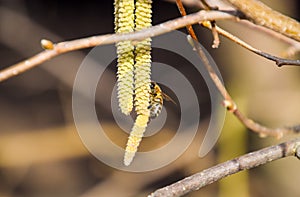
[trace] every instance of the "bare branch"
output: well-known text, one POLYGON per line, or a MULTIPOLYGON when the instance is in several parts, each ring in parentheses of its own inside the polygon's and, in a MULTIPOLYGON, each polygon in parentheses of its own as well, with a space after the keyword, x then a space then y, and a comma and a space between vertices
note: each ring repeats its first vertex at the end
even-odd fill
POLYGON ((296 156, 299 160, 300 144, 300 138, 292 140, 277 145, 268 147, 242 156, 220 164, 188 177, 173 184, 157 190, 147 197, 168 197, 181 196, 188 193, 199 189, 217 181, 225 177, 239 172, 245 170, 253 168, 273 161, 279 159, 284 158, 290 156, 296 156))
POLYGON ((0 82, 22 73, 52 58, 64 53, 85 48, 94 47, 100 45, 110 44, 126 40, 142 40, 146 38, 160 35, 169 32, 173 30, 178 29, 190 24, 194 24, 202 21, 211 20, 234 19, 235 17, 228 13, 217 11, 199 11, 199 12, 192 14, 160 24, 144 30, 133 33, 123 34, 110 34, 98 36, 94 36, 86 38, 63 42, 56 44, 54 44, 53 49, 44 51, 39 53, 32 57, 26 60, 11 66, 1 71, 0 72, 0 82))

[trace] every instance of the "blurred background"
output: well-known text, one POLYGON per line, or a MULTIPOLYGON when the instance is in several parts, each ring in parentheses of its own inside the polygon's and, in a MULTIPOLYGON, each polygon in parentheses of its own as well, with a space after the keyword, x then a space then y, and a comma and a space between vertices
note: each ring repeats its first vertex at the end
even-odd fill
MULTIPOLYGON (((164 57, 169 63, 188 75, 196 90, 200 101, 201 119, 198 133, 193 143, 179 159, 162 169, 144 173, 130 173, 117 170, 102 163, 89 153, 81 141, 74 125, 72 114, 72 87, 77 70, 90 48, 61 55, 25 73, 0 83, 0 197, 46 197, 50 196, 65 197, 78 196, 82 197, 103 196, 145 196, 156 189, 169 184, 221 162, 228 160, 248 152, 292 138, 297 136, 287 136, 280 140, 269 138, 261 138, 249 131, 231 114, 227 114, 225 124, 216 148, 203 158, 197 156, 200 142, 205 133, 201 132, 207 125, 210 112, 210 102, 205 83, 197 76, 193 76, 193 71, 181 62, 164 57)), ((42 1, 22 0, 11 1, 7 0, 0 0, 0 68, 2 69, 27 58, 41 51, 40 40, 44 38, 57 42, 113 32, 113 1, 88 1, 46 0, 42 1)), ((279 68, 273 63, 258 56, 223 38, 218 49, 211 49, 212 37, 210 32, 198 26, 195 26, 201 42, 211 54, 220 69, 226 86, 242 111, 254 120, 271 127, 276 127, 300 124, 300 103, 299 68, 290 66, 279 68)), ((300 196, 299 181, 300 183, 299 162, 294 158, 286 158, 248 171, 237 174, 192 193, 187 196, 275 196, 300 196)), ((110 104, 112 85, 116 80, 114 64, 107 71, 105 78, 101 79, 101 86, 98 90, 97 114, 99 119, 116 143, 124 147, 127 137, 115 123, 111 111, 110 104)), ((285 43, 253 28, 231 21, 217 23, 218 24, 258 48, 276 55, 283 55, 289 46, 285 43)), ((143 141, 142 148, 149 149, 160 144, 164 144, 173 137, 179 112, 171 104, 167 104, 170 116, 160 134, 143 141)), ((181 16, 172 1, 156 0, 153 4, 153 25, 181 16)), ((282 1, 281 0, 263 1, 273 8, 299 20, 299 2, 295 0, 282 1)), ((190 2, 186 0, 188 13, 196 12, 198 8, 190 2)), ((153 51, 153 60, 163 58, 158 51, 153 51)))

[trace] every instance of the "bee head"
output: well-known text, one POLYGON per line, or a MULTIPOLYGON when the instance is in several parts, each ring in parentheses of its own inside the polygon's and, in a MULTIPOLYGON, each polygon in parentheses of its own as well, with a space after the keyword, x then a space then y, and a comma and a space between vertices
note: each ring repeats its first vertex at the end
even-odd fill
POLYGON ((157 82, 151 81, 150 86, 151 89, 154 89, 157 84, 155 83, 157 82))
POLYGON ((156 82, 152 81, 151 82, 150 86, 151 90, 151 93, 156 95, 157 94, 161 92, 161 88, 160 87, 156 82))

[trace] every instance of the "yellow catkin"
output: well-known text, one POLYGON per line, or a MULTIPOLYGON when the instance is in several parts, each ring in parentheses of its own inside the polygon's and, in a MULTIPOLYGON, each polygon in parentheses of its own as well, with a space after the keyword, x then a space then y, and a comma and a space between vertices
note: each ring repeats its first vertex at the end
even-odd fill
MULTIPOLYGON (((149 99, 151 76, 151 38, 148 38, 142 41, 141 41, 136 44, 135 55, 134 75, 135 89, 135 100, 134 104, 136 113, 145 115, 148 114, 149 99)), ((137 31, 151 26, 151 17, 152 13, 151 8, 151 1, 147 0, 136 0, 135 21, 135 30, 137 31)))
POLYGON ((127 142, 124 159, 124 165, 128 166, 129 165, 130 165, 137 151, 139 145, 141 141, 147 125, 149 119, 149 115, 138 115, 135 122, 129 137, 127 142))
POLYGON ((116 33, 117 31, 119 26, 118 22, 119 18, 119 8, 120 0, 115 0, 114 3, 114 26, 115 24, 114 29, 116 33))
MULTIPOLYGON (((124 165, 128 166, 132 161, 134 157, 142 138, 147 126, 149 120, 150 112, 148 108, 150 99, 150 95, 151 69, 151 38, 136 43, 135 54, 134 77, 134 91, 135 95, 134 104, 137 115, 134 125, 129 136, 125 152, 124 161, 124 165)), ((151 14, 152 16, 151 5, 152 1, 148 0, 137 0, 135 8, 136 8, 135 13, 135 30, 137 31, 151 26, 151 14)))
MULTIPOLYGON (((130 41, 125 41, 116 43, 118 59, 117 72, 117 90, 119 105, 121 112, 127 115, 132 111, 133 105, 134 81, 133 77, 134 53, 134 47, 130 41)), ((135 7, 134 4, 134 0, 115 0, 114 4, 115 8, 115 33, 128 33, 134 31, 134 11, 135 7)))

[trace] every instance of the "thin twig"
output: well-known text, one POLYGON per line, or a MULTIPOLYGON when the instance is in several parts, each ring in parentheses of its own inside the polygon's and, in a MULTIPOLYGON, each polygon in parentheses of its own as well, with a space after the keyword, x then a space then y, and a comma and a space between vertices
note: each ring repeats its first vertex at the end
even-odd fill
POLYGON ((236 17, 228 13, 217 11, 199 11, 199 12, 192 14, 160 24, 144 30, 133 33, 125 34, 110 34, 98 36, 94 36, 81 39, 71 40, 73 41, 67 41, 55 44, 54 45, 52 50, 45 50, 26 60, 18 63, 0 71, 0 82, 22 73, 33 68, 46 61, 61 54, 68 52, 86 48, 93 47, 100 45, 111 44, 122 41, 129 40, 142 40, 146 38, 157 36, 171 31, 177 29, 184 27, 187 25, 194 24, 202 21, 211 20, 218 20, 233 19, 236 17))
MULTIPOLYGON (((216 22, 214 21, 206 21, 208 22, 204 22, 202 23, 206 23, 210 25, 211 26, 211 30, 213 38, 213 41, 212 48, 218 48, 220 44, 220 41, 218 33, 215 28, 216 24, 216 22)), ((218 10, 218 7, 212 7, 205 1, 207 0, 200 0, 201 4, 203 4, 204 9, 207 10, 218 10)))
MULTIPOLYGON (((208 23, 211 27, 212 33, 214 40, 212 47, 214 48, 218 48, 220 41, 218 35, 218 34, 214 28, 215 22, 216 21, 205 21, 202 23, 208 23)), ((182 16, 186 16, 186 12, 181 0, 176 0, 176 3, 179 10, 182 16)), ((186 28, 187 29, 189 34, 194 40, 198 41, 198 39, 193 29, 192 25, 187 25, 186 28)), ((212 10, 210 6, 207 4, 205 0, 201 0, 201 3, 205 10, 212 10)))
MULTIPOLYGON (((181 16, 186 16, 186 12, 181 0, 176 0, 176 3, 179 10, 181 14, 181 16)), ((186 28, 187 29, 189 34, 194 40, 198 41, 198 39, 193 29, 192 25, 187 25, 186 28)), ((219 38, 216 32, 217 31, 212 30, 213 38, 214 38, 214 42, 212 46, 214 48, 218 48, 219 44, 219 38)), ((204 9, 207 10, 212 10, 208 4, 207 4, 205 0, 201 0, 201 3, 204 9)), ((204 21, 205 24, 206 22, 213 27, 213 24, 215 24, 215 21, 204 21)))
MULTIPOLYGON (((176 0, 176 3, 179 10, 181 14, 181 16, 185 16, 187 15, 184 7, 181 1, 182 0, 176 0)), ((187 25, 186 27, 191 37, 195 40, 197 40, 197 38, 195 32, 193 30, 192 25, 187 25)))
MULTIPOLYGON (((206 68, 210 74, 211 77, 221 93, 226 100, 232 100, 230 96, 227 92, 221 81, 211 66, 204 52, 201 47, 200 48, 199 46, 195 48, 199 51, 198 52, 206 67, 206 68)), ((191 42, 192 45, 196 43, 198 44, 198 40, 194 31, 192 27, 190 28, 187 27, 187 28, 192 39, 191 42)), ((180 13, 183 14, 185 13, 185 10, 182 4, 180 4, 181 2, 180 0, 175 3, 180 2, 178 5, 179 10, 183 10, 184 11, 180 13)))
POLYGON ((168 197, 181 196, 204 187, 221 179, 228 176, 239 172, 245 170, 253 168, 276 160, 290 156, 294 156, 298 157, 300 146, 300 138, 292 140, 277 145, 268 147, 254 152, 249 153, 239 157, 226 162, 222 163, 198 173, 188 177, 173 184, 162 188, 157 190, 147 197, 168 197))
MULTIPOLYGON (((215 30, 220 34, 226 37, 236 43, 252 52, 265 58, 273 61, 280 67, 284 65, 295 65, 300 66, 300 60, 291 60, 283 58, 277 57, 275 56, 259 50, 255 48, 243 41, 237 37, 224 30, 216 25, 215 26, 215 30)), ((212 29, 213 28, 205 23, 202 23, 200 24, 210 29, 212 29)))
POLYGON ((218 48, 220 44, 220 41, 218 31, 216 29, 216 23, 215 21, 211 21, 210 23, 211 25, 211 29, 213 37, 213 43, 212 48, 218 48))

